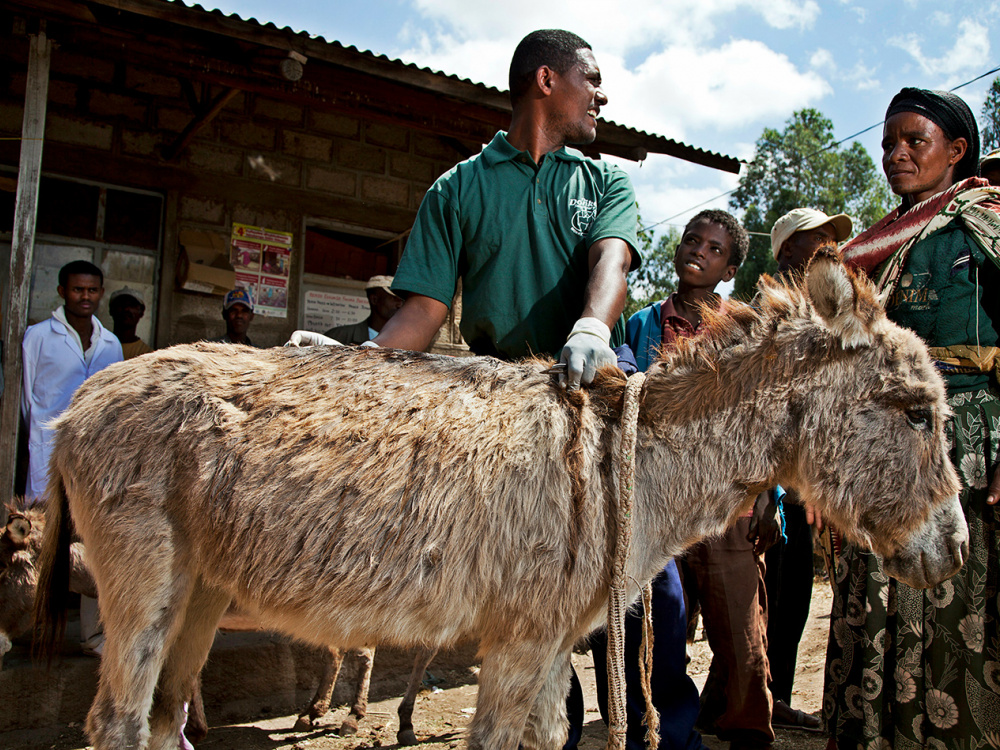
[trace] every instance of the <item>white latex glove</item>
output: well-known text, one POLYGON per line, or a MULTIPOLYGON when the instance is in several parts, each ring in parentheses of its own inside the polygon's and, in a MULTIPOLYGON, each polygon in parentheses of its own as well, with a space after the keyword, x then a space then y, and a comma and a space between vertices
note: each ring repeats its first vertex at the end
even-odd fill
POLYGON ((579 387, 581 383, 588 384, 592 382, 598 369, 606 365, 617 365, 617 357, 609 345, 610 333, 608 326, 597 318, 587 317, 577 320, 560 354, 560 363, 565 363, 567 367, 566 375, 560 377, 560 382, 565 377, 566 386, 571 390, 579 387))
POLYGON ((302 330, 297 330, 292 333, 290 338, 284 346, 289 347, 302 347, 327 345, 342 346, 340 342, 334 339, 318 333, 302 330))
POLYGON ((359 345, 362 348, 380 348, 378 344, 371 340, 368 340, 359 345))

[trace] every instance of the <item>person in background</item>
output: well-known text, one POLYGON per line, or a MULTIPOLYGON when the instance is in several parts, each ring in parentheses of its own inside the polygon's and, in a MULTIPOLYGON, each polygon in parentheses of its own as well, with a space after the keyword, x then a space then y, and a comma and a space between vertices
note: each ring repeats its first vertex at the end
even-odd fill
MULTIPOLYGON (((823 717, 832 736, 828 747, 849 750, 860 748, 988 748, 1000 743, 1000 544, 996 504, 1000 496, 1000 395, 996 372, 1000 341, 1000 192, 976 176, 979 164, 979 131, 971 110, 961 98, 949 92, 904 88, 890 102, 883 127, 882 165, 892 191, 902 200, 899 206, 840 250, 849 267, 864 270, 885 296, 888 318, 921 336, 944 377, 951 413, 943 415, 951 444, 951 458, 961 482, 960 499, 969 527, 969 548, 964 564, 955 576, 928 590, 913 589, 887 576, 878 557, 845 540, 837 568, 827 661, 823 717)), ((920 417, 900 411, 900 430, 922 430, 920 417)))
POLYGON ((346 345, 360 344, 375 338, 386 323, 403 304, 403 299, 391 291, 393 276, 377 275, 370 278, 366 284, 365 288, 371 312, 368 317, 359 322, 329 329, 324 335, 346 345))
MULTIPOLYGON (((790 706, 799 644, 809 614, 813 582, 813 535, 802 506, 794 489, 788 489, 783 501, 784 535, 775 535, 775 543, 765 553, 765 585, 767 597, 767 654, 770 672, 769 688, 773 696, 772 726, 821 732, 821 719, 790 706)), ((804 207, 794 209, 777 220, 771 229, 771 248, 778 265, 778 274, 785 277, 802 276, 809 262, 820 247, 837 245, 850 237, 853 227, 850 217, 844 214, 829 216, 823 211, 804 207)))
POLYGON ((145 312, 145 303, 141 292, 127 287, 112 292, 109 301, 109 313, 113 321, 114 333, 121 343, 124 359, 129 359, 154 350, 136 334, 136 329, 145 312))
POLYGON ((980 176, 987 181, 990 185, 995 187, 1000 186, 1000 147, 990 152, 981 159, 980 164, 980 176))
MULTIPOLYGON (((701 326, 701 312, 704 307, 717 307, 721 301, 715 290, 718 284, 732 279, 746 255, 749 237, 733 216, 722 210, 705 210, 694 216, 685 228, 675 252, 674 261, 679 290, 666 299, 647 306, 630 317, 626 328, 628 345, 634 353, 639 371, 646 371, 664 351, 672 351, 680 340, 696 335, 701 326)), ((698 689, 686 672, 687 613, 677 562, 671 561, 652 582, 653 668, 650 681, 653 703, 660 715, 660 750, 702 750, 705 746, 695 726, 700 712, 698 689)), ((627 729, 626 744, 628 750, 643 750, 645 705, 637 663, 642 633, 642 610, 638 605, 625 619, 625 657, 627 729)), ((607 636, 602 630, 591 636, 599 705, 606 723, 608 717, 607 636)), ((753 602, 752 614, 760 658, 763 662, 762 625, 757 623, 758 580, 744 526, 740 543, 745 553, 739 561, 744 570, 749 562, 754 572, 739 603, 753 602)), ((764 677, 758 680, 765 727, 769 710, 764 677)), ((716 617, 710 639, 729 638, 725 624, 716 617)), ((713 639, 711 645, 720 660, 734 649, 713 639)), ((713 658, 713 670, 719 669, 713 658)))
POLYGON ((223 343, 232 343, 255 347, 248 335, 248 329, 254 318, 254 304, 252 294, 249 289, 236 288, 226 294, 222 310, 222 316, 226 324, 226 332, 224 336, 216 340, 223 343))
MULTIPOLYGON (((106 367, 123 359, 122 348, 117 338, 101 325, 95 313, 104 294, 103 271, 90 262, 79 260, 64 265, 59 271, 57 292, 65 303, 54 310, 50 318, 28 327, 22 342, 23 365, 22 413, 29 429, 29 469, 25 494, 28 507, 38 502, 45 492, 54 432, 49 424, 67 408, 74 393, 87 378, 106 367)), ((81 599, 81 644, 86 654, 100 656, 104 640, 96 599, 84 595, 81 599)))

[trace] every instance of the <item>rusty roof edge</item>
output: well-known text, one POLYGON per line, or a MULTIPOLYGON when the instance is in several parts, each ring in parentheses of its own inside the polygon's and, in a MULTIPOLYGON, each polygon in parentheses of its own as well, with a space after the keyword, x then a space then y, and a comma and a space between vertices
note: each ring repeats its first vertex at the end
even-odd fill
MULTIPOLYGON (((189 4, 181 0, 86 0, 90 4, 138 14, 211 32, 228 34, 242 40, 297 52, 312 58, 360 72, 449 96, 507 113, 511 111, 508 93, 486 85, 372 52, 287 27, 280 28, 272 22, 262 23, 253 18, 245 19, 234 13, 228 15, 219 10, 208 10, 195 3, 189 4)), ((598 140, 592 145, 601 151, 601 143, 612 145, 619 155, 630 152, 625 158, 642 160, 641 151, 663 154, 730 173, 739 173, 741 162, 736 158, 698 148, 660 135, 648 133, 601 118, 598 140)))

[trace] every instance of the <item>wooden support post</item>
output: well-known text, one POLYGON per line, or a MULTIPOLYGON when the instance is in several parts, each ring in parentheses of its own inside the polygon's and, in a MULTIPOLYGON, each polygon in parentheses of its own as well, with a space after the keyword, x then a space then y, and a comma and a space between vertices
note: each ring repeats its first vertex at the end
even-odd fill
POLYGON ((13 493, 22 381, 22 363, 21 342, 25 333, 29 303, 32 264, 44 136, 52 43, 43 31, 31 36, 29 53, 19 169, 17 183, 10 263, 8 309, 3 321, 4 363, 4 389, 0 406, 0 502, 8 503, 13 493))

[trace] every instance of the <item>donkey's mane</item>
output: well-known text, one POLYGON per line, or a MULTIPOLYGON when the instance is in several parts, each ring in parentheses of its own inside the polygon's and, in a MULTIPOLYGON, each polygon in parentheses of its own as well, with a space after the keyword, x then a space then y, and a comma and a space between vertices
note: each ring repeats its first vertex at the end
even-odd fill
POLYGON ((715 360, 726 351, 742 345, 761 344, 774 335, 781 323, 795 319, 808 320, 813 312, 803 277, 795 276, 789 280, 778 280, 764 274, 758 283, 759 292, 752 305, 732 299, 724 300, 718 308, 702 307, 702 326, 697 336, 678 341, 674 350, 660 352, 656 362, 662 362, 666 369, 684 368, 711 360, 715 360))

